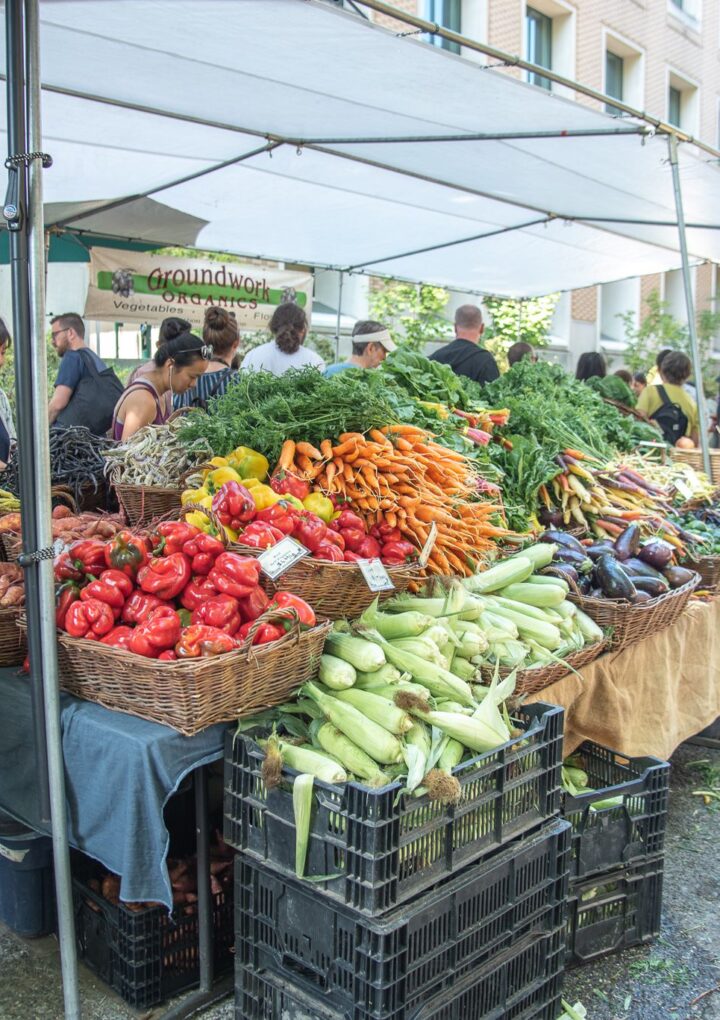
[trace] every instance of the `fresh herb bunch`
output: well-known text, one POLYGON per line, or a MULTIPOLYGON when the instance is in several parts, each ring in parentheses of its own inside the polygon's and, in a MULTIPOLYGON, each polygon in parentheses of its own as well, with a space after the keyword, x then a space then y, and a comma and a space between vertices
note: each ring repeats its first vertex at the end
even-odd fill
POLYGON ((471 381, 458 375, 447 365, 431 360, 418 351, 402 346, 388 356, 380 367, 382 375, 396 383, 411 395, 423 400, 442 403, 450 408, 469 409, 472 402, 468 385, 471 381))
POLYGON ((603 398, 610 399, 623 404, 628 407, 634 408, 636 403, 636 399, 635 395, 628 385, 619 377, 615 375, 600 377, 594 376, 587 380, 588 385, 603 398))
POLYGON ((324 439, 338 437, 342 432, 363 431, 398 421, 393 401, 383 380, 376 372, 347 370, 328 380, 313 367, 292 370, 280 377, 264 372, 240 372, 225 394, 210 400, 207 413, 198 410, 188 413, 179 432, 183 441, 190 442, 200 438, 207 440, 216 455, 224 456, 240 444, 262 451, 273 464, 278 459, 283 442, 287 439, 307 441, 317 445, 324 439))

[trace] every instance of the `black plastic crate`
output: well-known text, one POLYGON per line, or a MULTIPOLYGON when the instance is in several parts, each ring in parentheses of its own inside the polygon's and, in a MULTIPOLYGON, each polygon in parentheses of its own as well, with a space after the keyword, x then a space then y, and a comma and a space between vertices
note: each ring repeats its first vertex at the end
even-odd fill
MULTIPOLYGON (((134 1009, 146 1009, 197 984, 199 980, 199 923, 197 913, 187 914, 176 912, 171 916, 163 905, 133 911, 123 904, 113 905, 77 877, 73 881, 76 934, 79 958, 134 1009)), ((217 974, 232 968, 233 901, 231 887, 213 896, 214 963, 217 974)))
MULTIPOLYGON (((529 936, 429 999, 399 1007, 392 1015, 393 1020, 556 1020, 562 1011, 561 1001, 564 972, 565 928, 561 926, 538 936, 529 936)), ((358 1005, 350 1005, 345 1009, 334 1009, 326 1004, 318 993, 308 992, 290 975, 282 977, 267 970, 257 971, 238 962, 236 968, 235 1019, 241 1020, 364 1020, 369 1014, 358 1005)))
MULTIPOLYGON (((535 829, 559 813, 563 722, 563 709, 539 703, 518 710, 515 721, 525 735, 459 766, 452 771, 462 787, 463 799, 456 807, 400 793, 400 782, 377 790, 355 783, 334 786, 316 781, 306 872, 309 876, 334 876, 314 887, 336 903, 350 905, 370 916, 377 916, 429 889, 474 861, 482 859, 516 837, 535 829)), ((295 831, 291 784, 286 782, 268 791, 260 777, 264 752, 250 737, 227 733, 225 768, 225 840, 237 849, 289 877, 294 875, 295 831)))
POLYGON ((336 905, 319 896, 313 884, 286 878, 244 856, 236 858, 235 886, 236 912, 236 960, 254 973, 267 972, 300 985, 326 1007, 363 1019, 388 1020, 413 1015, 428 999, 530 936, 538 941, 565 924, 569 841, 569 826, 558 819, 537 833, 499 852, 489 861, 465 868, 461 874, 381 918, 369 918, 349 907, 336 905))
POLYGON ((582 964, 608 954, 652 941, 660 933, 664 859, 660 857, 639 864, 629 865, 613 871, 571 881, 568 903, 567 964, 582 964))
POLYGON ((581 756, 593 792, 574 796, 563 791, 561 802, 563 816, 572 826, 571 877, 599 873, 633 862, 640 862, 663 853, 668 808, 670 764, 654 757, 631 758, 588 740, 574 753, 581 756), (622 795, 622 805, 596 810, 592 808, 593 802, 622 795))

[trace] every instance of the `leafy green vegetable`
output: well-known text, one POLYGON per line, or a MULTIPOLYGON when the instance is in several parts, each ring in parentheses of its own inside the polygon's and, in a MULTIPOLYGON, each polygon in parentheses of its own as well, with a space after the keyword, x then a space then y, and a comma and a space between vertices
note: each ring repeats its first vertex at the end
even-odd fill
POLYGON ((425 401, 443 403, 451 409, 456 407, 466 411, 472 402, 468 388, 465 384, 470 381, 458 375, 447 365, 431 360, 420 352, 401 346, 387 357, 380 369, 381 373, 400 386, 409 394, 425 401))
POLYGON ((613 400, 631 408, 635 406, 636 402, 636 398, 630 387, 626 384, 622 378, 614 375, 602 377, 594 376, 587 380, 587 384, 604 398, 613 400))

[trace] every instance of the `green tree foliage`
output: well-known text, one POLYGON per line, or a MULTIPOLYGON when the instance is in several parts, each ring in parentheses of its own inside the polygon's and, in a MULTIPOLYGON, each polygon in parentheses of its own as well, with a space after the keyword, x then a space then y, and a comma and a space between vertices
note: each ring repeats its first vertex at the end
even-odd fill
POLYGON ((441 315, 448 302, 449 294, 445 289, 428 285, 416 285, 393 281, 382 282, 380 288, 371 292, 369 306, 369 316, 387 325, 393 332, 397 341, 416 350, 421 350, 428 342, 449 340, 452 336, 452 325, 441 315))
MULTIPOLYGON (((661 299, 658 290, 653 290, 646 300, 647 312, 638 325, 634 311, 617 316, 622 320, 627 348, 622 358, 630 371, 647 371, 654 366, 657 353, 664 348, 679 350, 690 355, 690 339, 688 327, 670 313, 668 303, 661 299)), ((702 366, 705 392, 710 395, 716 392, 717 367, 710 359, 713 338, 720 330, 720 313, 705 309, 697 317, 697 330, 699 353, 702 366)))
MULTIPOLYGON (((13 410, 13 414, 16 414, 15 375, 14 357, 15 341, 13 337, 13 343, 6 353, 4 365, 0 373, 0 385, 6 394, 13 410)), ((47 358, 48 392, 49 398, 52 394, 60 362, 59 357, 52 345, 48 332, 47 345, 47 358)))
POLYGON ((525 300, 509 299, 492 296, 483 299, 483 304, 493 320, 485 326, 484 345, 493 353, 501 368, 507 368, 506 354, 511 345, 520 341, 525 342, 536 348, 541 348, 548 344, 550 326, 560 295, 555 294, 525 300))

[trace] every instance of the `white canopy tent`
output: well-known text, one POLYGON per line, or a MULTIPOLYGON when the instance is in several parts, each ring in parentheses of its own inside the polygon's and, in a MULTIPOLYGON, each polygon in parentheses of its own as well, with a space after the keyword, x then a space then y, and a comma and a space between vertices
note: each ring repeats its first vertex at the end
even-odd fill
MULTIPOLYGON (((131 0, 45 0, 40 7, 45 144, 55 163, 45 181, 46 223, 107 235, 175 241, 205 248, 438 283, 459 289, 525 297, 676 268, 681 264, 667 142, 638 121, 620 120, 410 38, 404 38, 318 0, 131 0), (165 206, 164 215, 147 216, 147 197, 165 206)), ((720 261, 720 232, 708 214, 720 207, 720 172, 708 154, 684 145, 680 160, 690 257, 720 261)))

